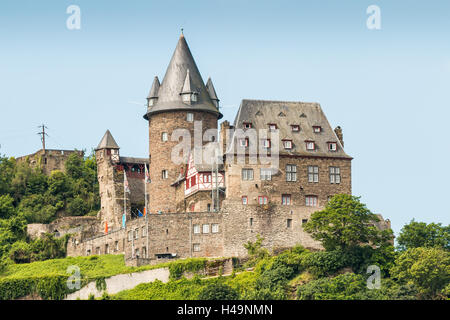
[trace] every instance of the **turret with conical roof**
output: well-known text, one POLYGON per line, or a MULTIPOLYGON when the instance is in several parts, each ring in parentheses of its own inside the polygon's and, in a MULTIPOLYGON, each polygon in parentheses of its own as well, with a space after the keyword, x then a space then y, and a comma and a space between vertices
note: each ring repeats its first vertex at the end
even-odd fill
POLYGON ((190 50, 183 34, 179 38, 178 43, 172 57, 163 80, 159 88, 157 102, 152 106, 148 106, 147 114, 143 116, 146 120, 152 114, 170 111, 181 110, 188 110, 208 112, 214 114, 220 119, 222 116, 215 104, 211 99, 210 95, 207 90, 190 50), (183 89, 187 80, 189 81, 190 91, 195 92, 195 96, 196 101, 189 100, 185 100, 185 94, 183 94, 183 89))
POLYGON ((149 97, 147 112, 144 117, 149 121, 149 170, 151 182, 148 186, 149 200, 149 213, 166 212, 177 212, 178 208, 185 207, 183 203, 184 199, 177 198, 173 183, 178 178, 181 165, 186 164, 189 155, 183 154, 175 154, 176 147, 179 143, 178 139, 171 135, 179 129, 190 132, 190 140, 182 142, 190 144, 188 150, 194 148, 194 133, 194 125, 201 128, 201 135, 200 140, 203 145, 209 142, 202 139, 207 130, 217 130, 217 122, 222 116, 218 108, 218 99, 211 81, 209 79, 207 87, 204 83, 184 36, 181 34, 161 84, 155 77, 149 97))
POLYGON ((105 149, 120 149, 120 148, 117 144, 110 131, 108 130, 107 130, 97 147, 96 150, 105 149))

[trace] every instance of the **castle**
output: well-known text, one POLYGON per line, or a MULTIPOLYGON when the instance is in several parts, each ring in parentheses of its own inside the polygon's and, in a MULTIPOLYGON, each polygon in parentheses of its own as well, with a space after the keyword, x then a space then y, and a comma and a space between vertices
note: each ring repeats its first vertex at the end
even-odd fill
POLYGON ((132 264, 152 263, 161 259, 201 257, 246 256, 246 251, 242 244, 255 240, 258 234, 264 238, 263 246, 272 249, 289 247, 299 244, 312 249, 320 249, 320 244, 312 239, 302 228, 312 213, 324 207, 330 197, 336 194, 351 194, 351 157, 345 153, 341 127, 333 130, 318 103, 252 100, 242 100, 233 124, 223 121, 218 129, 218 120, 222 118, 217 95, 211 79, 204 83, 184 36, 181 35, 162 82, 156 76, 147 98, 147 111, 143 118, 149 122, 149 159, 120 156, 120 147, 108 130, 96 149, 101 206, 97 221, 98 225, 97 235, 89 238, 81 232, 69 240, 67 253, 71 256, 101 254, 124 254, 126 261, 132 264))

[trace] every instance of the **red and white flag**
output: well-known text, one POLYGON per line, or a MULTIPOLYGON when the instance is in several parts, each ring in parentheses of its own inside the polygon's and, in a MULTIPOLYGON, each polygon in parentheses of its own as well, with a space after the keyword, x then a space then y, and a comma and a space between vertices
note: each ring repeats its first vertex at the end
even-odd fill
POLYGON ((125 170, 124 171, 124 191, 128 193, 130 193, 129 185, 128 182, 125 170))

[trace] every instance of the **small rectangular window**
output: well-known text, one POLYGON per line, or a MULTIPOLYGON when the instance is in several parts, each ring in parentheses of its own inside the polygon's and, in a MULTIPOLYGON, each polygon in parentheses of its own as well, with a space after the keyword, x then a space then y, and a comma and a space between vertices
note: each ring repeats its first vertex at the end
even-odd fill
POLYGON ((244 139, 239 139, 239 145, 242 147, 248 147, 249 143, 249 139, 247 138, 242 138, 244 139))
POLYGON ((162 179, 168 179, 168 171, 166 170, 162 170, 162 179))
POLYGON ((313 126, 313 132, 316 133, 320 133, 322 130, 321 126, 313 126))
POLYGON ((331 151, 337 151, 337 143, 333 142, 328 142, 328 150, 331 151))
POLYGON ((258 198, 258 202, 260 205, 264 205, 268 203, 268 199, 267 196, 259 196, 258 198))
POLYGON ((212 224, 211 232, 214 233, 218 233, 219 231, 219 225, 217 224, 212 224))
POLYGON ((252 128, 252 123, 248 122, 244 122, 243 124, 244 128, 248 129, 252 128))
POLYGON ((263 180, 270 181, 272 176, 272 170, 269 168, 261 168, 260 171, 260 179, 263 180))
POLYGON ((195 252, 199 252, 200 250, 200 244, 196 243, 197 244, 193 244, 193 251, 195 252))
POLYGON ((291 228, 292 226, 292 219, 287 219, 287 228, 291 228))
POLYGON ((315 150, 315 142, 313 141, 306 141, 306 149, 311 151, 314 150, 315 150))
POLYGON ((248 197, 246 196, 242 196, 242 204, 247 205, 248 203, 248 197))
POLYGON ((305 199, 306 200, 305 203, 306 206, 316 207, 317 205, 317 196, 306 196, 305 199))
POLYGON ((300 126, 298 125, 291 125, 292 132, 299 132, 300 130, 300 126))
POLYGON ((115 241, 115 251, 119 251, 119 242, 117 241, 115 241))
POLYGON ((242 169, 242 180, 253 180, 253 169, 249 169, 246 168, 242 169))
POLYGON ((161 136, 161 140, 164 142, 168 141, 168 133, 166 132, 162 132, 161 136))
POLYGON ((206 234, 209 233, 210 227, 210 225, 208 224, 203 224, 202 229, 202 233, 206 234))
POLYGON ((319 180, 319 167, 317 166, 308 166, 308 182, 317 183, 319 180))
POLYGON ((339 167, 329 167, 330 173, 330 183, 333 184, 338 184, 341 182, 340 169, 339 167))
POLYGON ((267 149, 271 147, 271 143, 270 139, 262 139, 261 141, 262 147, 267 149))
POLYGON ((192 122, 194 121, 194 117, 193 113, 187 113, 187 120, 188 122, 192 122))
POLYGON ((297 169, 296 165, 292 165, 288 164, 286 166, 286 181, 293 182, 297 180, 297 169))
POLYGON ((250 218, 249 221, 249 225, 252 226, 253 226, 253 218, 250 218))
POLYGON ((139 229, 135 229, 135 239, 138 239, 139 237, 139 229))
POLYGON ((282 205, 291 205, 291 195, 289 194, 283 194, 282 197, 282 205))
POLYGON ((193 226, 193 230, 194 234, 200 234, 200 225, 198 224, 196 224, 193 226))
POLYGON ((283 140, 283 145, 285 149, 292 149, 292 140, 283 140))
POLYGON ((133 238, 132 231, 128 231, 128 241, 132 241, 133 238))
POLYGON ((146 231, 146 227, 144 227, 146 226, 142 227, 142 233, 141 231, 142 237, 145 237, 147 233, 146 231))
POLYGON ((308 219, 302 219, 302 225, 307 223, 308 221, 308 219))
POLYGON ((277 125, 272 123, 267 125, 269 126, 269 131, 275 131, 277 129, 277 125))

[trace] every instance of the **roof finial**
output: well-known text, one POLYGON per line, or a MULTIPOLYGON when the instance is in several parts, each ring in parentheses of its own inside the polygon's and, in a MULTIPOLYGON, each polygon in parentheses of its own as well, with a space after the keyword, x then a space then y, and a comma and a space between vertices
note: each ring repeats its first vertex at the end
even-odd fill
POLYGON ((184 36, 183 30, 185 29, 181 28, 181 36, 184 36))

